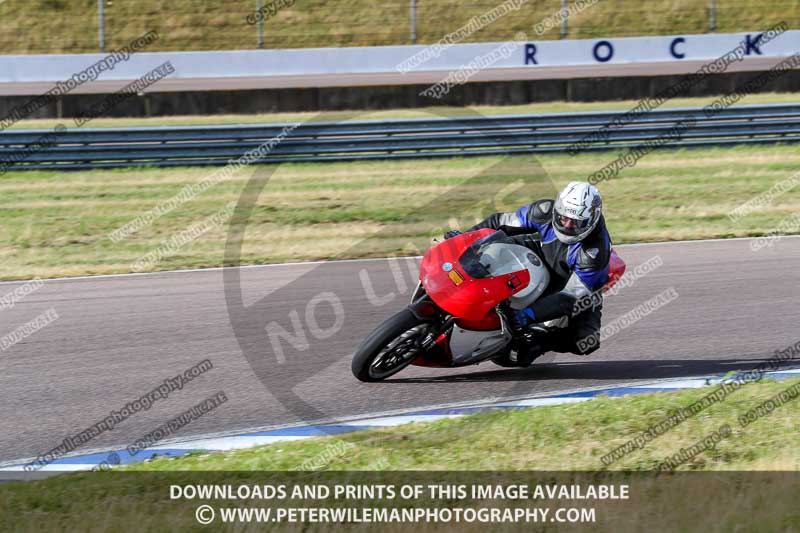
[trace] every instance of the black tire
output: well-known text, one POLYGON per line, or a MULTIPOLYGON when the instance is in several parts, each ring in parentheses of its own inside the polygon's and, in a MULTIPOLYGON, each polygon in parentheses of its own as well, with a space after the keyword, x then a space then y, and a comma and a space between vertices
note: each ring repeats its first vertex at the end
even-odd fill
MULTIPOLYGON (((408 309, 404 309, 379 325, 362 343, 354 355, 351 366, 352 373, 358 379, 365 382, 371 382, 380 381, 400 371, 410 364, 419 353, 404 358, 397 364, 385 369, 378 374, 372 367, 376 360, 393 342, 398 341, 403 334, 410 332, 415 328, 426 326, 428 323, 416 317, 408 309)), ((416 336, 422 337, 422 333, 416 336)))

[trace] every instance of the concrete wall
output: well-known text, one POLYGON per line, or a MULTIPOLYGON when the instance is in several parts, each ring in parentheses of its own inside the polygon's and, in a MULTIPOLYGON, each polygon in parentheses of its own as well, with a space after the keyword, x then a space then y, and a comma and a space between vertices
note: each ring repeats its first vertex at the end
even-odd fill
MULTIPOLYGON (((300 89, 269 89, 253 90, 149 93, 143 96, 135 96, 116 105, 107 116, 126 117, 188 115, 242 114, 293 111, 343 110, 349 109, 364 110, 422 107, 432 105, 507 105, 554 101, 574 101, 579 102, 636 99, 652 96, 680 80, 682 76, 658 76, 652 77, 575 79, 569 80, 541 80, 471 83, 453 88, 451 92, 439 101, 419 95, 426 85, 411 85, 388 87, 331 87, 300 89)), ((31 118, 73 117, 108 95, 97 94, 65 95, 34 113, 31 118)), ((753 72, 713 75, 694 86, 686 96, 719 95, 733 92, 759 74, 753 72)), ((800 71, 791 71, 760 88, 760 92, 800 92, 800 71)), ((29 100, 28 96, 1 96, 0 101, 0 117, 29 100)))

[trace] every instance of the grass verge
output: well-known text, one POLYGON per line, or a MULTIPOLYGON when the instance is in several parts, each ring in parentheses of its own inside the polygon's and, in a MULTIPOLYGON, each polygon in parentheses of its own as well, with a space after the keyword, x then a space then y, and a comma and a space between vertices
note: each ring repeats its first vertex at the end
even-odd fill
MULTIPOLYGON (((170 484, 271 485, 422 482, 495 483, 517 479, 530 483, 538 470, 542 483, 631 484, 635 500, 617 505, 597 502, 601 516, 596 531, 642 531, 645 525, 661 524, 660 530, 754 531, 790 529, 800 521, 791 479, 777 475, 742 475, 742 471, 793 470, 800 468, 800 434, 795 429, 800 410, 800 379, 775 382, 767 380, 746 384, 719 402, 715 403, 607 468, 600 457, 713 391, 712 387, 618 399, 602 397, 579 403, 519 410, 487 412, 455 419, 262 446, 252 449, 174 458, 158 458, 110 472, 69 474, 45 480, 0 485, 0 524, 23 530, 159 531, 197 527, 193 512, 201 502, 230 507, 321 506, 320 501, 242 501, 170 499, 170 484), (668 458, 727 425, 731 434, 677 467, 679 473, 691 470, 694 476, 655 476, 649 473, 668 458), (744 414, 785 391, 794 391, 795 397, 744 428, 738 421, 744 414), (280 474, 291 469, 315 470, 280 474), (696 476, 712 470, 716 475, 696 476)), ((431 507, 462 504, 430 497, 420 504, 431 507)), ((326 505, 368 506, 365 502, 326 500, 326 505)), ((257 524, 241 523, 227 526, 237 531, 256 530, 257 524)), ((477 504, 502 507, 513 503, 489 500, 477 504)), ((324 525, 303 525, 303 531, 323 531, 324 525)), ((399 500, 390 506, 421 505, 399 500)), ((596 503, 572 502, 583 507, 596 503)), ((465 530, 479 531, 472 523, 465 530)), ((381 530, 399 531, 392 525, 381 530)), ((524 506, 545 505, 531 501, 524 506)))
MULTIPOLYGON (((104 9, 106 49, 118 48, 145 31, 157 30, 162 38, 152 46, 151 51, 178 50, 255 49, 258 43, 256 26, 247 24, 247 16, 253 14, 256 4, 251 0, 227 0, 223 3, 176 0, 166 3, 155 0, 142 0, 135 2, 107 2, 104 9)), ((301 2, 263 2, 275 12, 264 21, 263 46, 268 48, 329 47, 410 44, 411 26, 408 3, 403 1, 375 2, 364 0, 340 0, 334 3, 321 0, 305 0, 301 2)), ((33 0, 26 2, 0 2, 0 53, 97 53, 98 18, 95 2, 83 0, 33 0)), ((654 1, 645 5, 635 0, 605 0, 569 16, 567 38, 708 33, 709 17, 707 5, 691 0, 654 1)), ((734 0, 716 0, 716 32, 757 31, 783 20, 792 28, 798 25, 797 0, 767 0, 758 4, 734 0)), ((496 0, 477 0, 467 3, 456 0, 441 0, 437 2, 419 2, 417 8, 416 43, 431 44, 502 4, 496 0)), ((546 31, 537 40, 560 38, 560 25, 551 21, 562 7, 558 0, 544 0, 537 2, 516 2, 517 9, 489 24, 483 24, 462 38, 464 42, 509 40, 519 30, 533 35, 535 24, 551 19, 546 31)))
MULTIPOLYGON (((494 211, 511 210, 537 198, 550 197, 568 181, 585 178, 617 157, 610 152, 574 156, 551 155, 534 158, 526 156, 317 164, 286 164, 276 168, 258 199, 245 232, 241 260, 244 265, 304 260, 354 258, 412 254, 428 248, 431 237, 450 227, 466 228, 494 211)), ((137 268, 148 271, 219 266, 223 260, 228 224, 210 224, 201 232, 173 247, 176 238, 238 199, 255 170, 246 168, 165 214, 128 237, 116 242, 108 237, 115 230, 165 202, 212 173, 210 169, 182 168, 72 172, 13 172, 0 178, 0 280, 131 272, 137 268), (158 261, 134 267, 139 260, 158 251, 158 261)), ((769 233, 799 209, 800 188, 789 189, 767 205, 735 222, 728 217, 732 210, 800 170, 800 154, 795 146, 656 151, 599 186, 604 196, 606 218, 614 243, 763 235, 769 233)))
POLYGON ((764 381, 749 384, 626 456, 606 466, 601 457, 667 418, 676 409, 685 408, 717 388, 709 387, 670 393, 635 395, 623 399, 602 397, 585 402, 529 409, 494 411, 430 423, 415 423, 398 427, 283 443, 230 452, 200 453, 181 458, 159 458, 126 467, 125 471, 234 471, 312 469, 343 470, 440 470, 444 471, 471 470, 515 471, 520 470, 657 470, 662 462, 726 424, 731 428, 731 434, 706 451, 677 466, 676 470, 800 470, 800 435, 795 426, 800 412, 800 380, 764 381), (777 408, 770 414, 742 428, 738 419, 752 408, 788 389, 794 389, 795 399, 777 408))

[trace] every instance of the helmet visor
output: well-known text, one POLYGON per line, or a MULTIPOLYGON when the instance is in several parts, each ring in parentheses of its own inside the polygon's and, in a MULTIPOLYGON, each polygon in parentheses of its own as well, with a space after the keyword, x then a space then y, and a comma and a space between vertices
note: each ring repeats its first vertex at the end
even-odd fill
POLYGON ((579 219, 572 218, 565 215, 561 215, 556 212, 554 218, 554 224, 557 230, 563 234, 569 236, 578 236, 585 232, 590 226, 591 222, 591 218, 579 219))

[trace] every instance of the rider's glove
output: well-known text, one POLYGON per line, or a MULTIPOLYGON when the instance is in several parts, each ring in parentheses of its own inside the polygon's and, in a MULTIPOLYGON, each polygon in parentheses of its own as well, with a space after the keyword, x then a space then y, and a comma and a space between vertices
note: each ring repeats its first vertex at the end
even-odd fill
POLYGON ((530 323, 535 322, 535 316, 533 311, 529 308, 525 308, 521 310, 512 310, 513 314, 512 318, 518 328, 522 328, 526 326, 530 323))
POLYGON ((446 240, 452 237, 462 234, 463 233, 459 230, 454 229, 449 231, 444 234, 444 239, 446 240))

